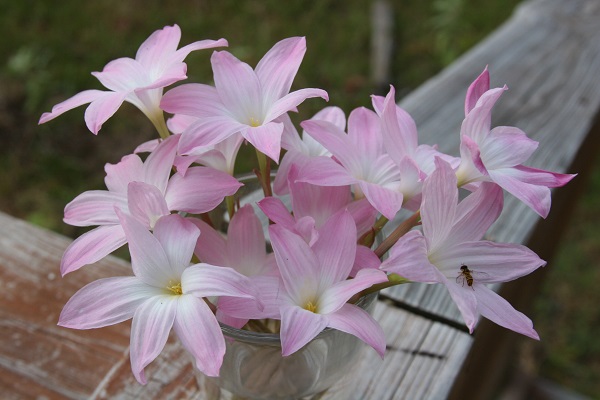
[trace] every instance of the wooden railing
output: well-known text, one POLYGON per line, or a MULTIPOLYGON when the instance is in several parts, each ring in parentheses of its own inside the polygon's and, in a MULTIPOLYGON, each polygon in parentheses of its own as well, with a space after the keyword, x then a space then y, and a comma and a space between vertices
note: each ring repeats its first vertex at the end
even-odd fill
MULTIPOLYGON (((554 191, 551 215, 543 221, 524 205, 507 194, 505 211, 489 234, 497 241, 527 244, 543 258, 550 261, 593 158, 599 150, 600 126, 597 116, 600 109, 600 2, 593 0, 530 0, 522 4, 511 18, 488 38, 400 102, 416 119, 422 143, 438 144, 443 151, 458 155, 459 136, 466 87, 488 64, 492 78, 492 86, 509 85, 509 90, 494 109, 494 125, 518 126, 541 144, 528 165, 560 172, 576 172, 580 175, 565 188, 554 191)), ((142 387, 134 379, 129 366, 129 326, 125 324, 91 331, 74 331, 55 326, 60 311, 70 296, 86 283, 101 277, 129 274, 130 265, 111 256, 62 279, 58 274, 59 261, 70 240, 0 213, 0 396, 4 399, 38 398, 57 399, 203 399, 218 398, 218 392, 208 383, 196 380, 189 358, 176 340, 170 340, 161 355, 147 369, 148 384, 142 387)), ((373 351, 366 351, 363 358, 350 375, 321 398, 326 399, 390 399, 487 398, 497 383, 514 341, 518 335, 482 320, 474 335, 468 334, 458 311, 444 290, 438 286, 413 284, 386 290, 377 305, 375 316, 385 329, 389 347, 382 362, 373 351)), ((518 309, 525 310, 544 274, 543 269, 527 277, 498 288, 518 309)))

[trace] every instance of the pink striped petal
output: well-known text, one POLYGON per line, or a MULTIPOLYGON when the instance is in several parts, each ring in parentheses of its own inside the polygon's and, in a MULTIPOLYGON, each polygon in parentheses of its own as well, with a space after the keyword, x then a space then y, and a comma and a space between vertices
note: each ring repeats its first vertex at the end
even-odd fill
POLYGON ((319 238, 315 244, 311 247, 321 266, 318 293, 336 283, 346 279, 349 275, 353 265, 356 254, 356 226, 353 219, 349 213, 344 210, 333 215, 319 230, 319 238))
POLYGON ((350 277, 355 277, 358 272, 363 269, 378 269, 381 265, 381 261, 370 248, 366 247, 367 246, 358 245, 356 249, 356 255, 352 269, 350 273, 350 277))
POLYGON ((436 169, 425 181, 423 185, 423 198, 421 208, 421 212, 423 224, 423 232, 428 241, 428 246, 429 252, 434 252, 438 246, 442 245, 447 238, 450 232, 455 219, 458 197, 457 181, 456 176, 449 164, 436 157, 436 169))
POLYGON ((162 29, 153 32, 140 46, 136 54, 136 60, 146 67, 149 68, 155 65, 160 65, 164 62, 164 58, 174 54, 181 38, 181 31, 179 26, 175 24, 172 26, 166 26, 162 29))
POLYGON ((528 274, 547 263, 538 257, 535 253, 525 246, 515 244, 499 243, 487 241, 476 241, 457 244, 444 251, 443 259, 435 263, 450 280, 459 276, 461 265, 466 265, 473 273, 473 277, 476 283, 508 282, 528 274))
POLYGON ((181 282, 183 294, 190 294, 199 297, 222 296, 230 296, 254 299, 258 298, 256 289, 249 278, 243 275, 231 268, 211 265, 205 263, 201 263, 189 267, 184 271, 181 277, 181 282))
POLYGON ((191 83, 193 84, 184 84, 174 88, 165 93, 160 102, 160 108, 167 112, 174 114, 181 114, 198 118, 203 117, 208 117, 227 114, 219 96, 217 89, 211 86, 203 84, 191 83))
POLYGON ((173 135, 162 141, 152 153, 148 157, 144 163, 144 182, 156 186, 163 194, 165 192, 176 154, 180 135, 173 135))
POLYGON ((188 169, 184 178, 179 174, 175 174, 170 180, 166 191, 165 198, 170 210, 174 210, 183 211, 196 214, 204 213, 213 210, 227 196, 233 195, 242 185, 234 178, 226 173, 207 167, 193 167, 188 169))
POLYGON ((361 269, 353 279, 341 281, 326 289, 320 296, 317 306, 317 311, 321 314, 328 314, 336 312, 354 295, 376 284, 388 281, 387 275, 382 271, 375 269, 361 269))
POLYGON ((84 119, 88 128, 92 133, 97 134, 101 128, 104 122, 105 122, 116 112, 123 102, 127 94, 126 93, 112 92, 106 92, 102 96, 95 99, 88 107, 85 112, 84 119))
POLYGON ((280 284, 280 278, 277 276, 256 276, 251 278, 252 283, 256 286, 260 301, 264 307, 263 309, 259 308, 258 303, 254 301, 250 301, 246 298, 224 296, 220 297, 217 304, 218 310, 229 316, 234 318, 257 319, 269 318, 280 319, 280 306, 282 302, 281 298, 282 296, 280 284))
POLYGON ((279 99, 289 93, 294 78, 298 70, 306 51, 306 41, 304 37, 292 37, 280 41, 273 46, 263 57, 257 65, 255 71, 260 81, 263 92, 264 104, 268 106, 272 104, 279 99))
POLYGON ((197 41, 182 47, 178 50, 177 50, 172 58, 172 62, 181 62, 188 56, 190 52, 200 50, 213 48, 218 47, 228 47, 228 41, 222 37, 221 39, 215 40, 206 39, 206 40, 197 41))
POLYGON ((385 271, 395 273, 405 278, 415 282, 434 283, 441 282, 443 278, 428 258, 426 240, 423 236, 420 231, 412 230, 399 239, 397 243, 390 249, 389 257, 383 261, 380 268, 385 271))
POLYGON ((227 239, 227 250, 231 267, 242 267, 242 269, 235 268, 240 272, 247 276, 257 275, 261 272, 266 256, 266 246, 265 237, 262 224, 255 214, 252 205, 248 204, 239 209, 232 219, 228 228, 227 239))
POLYGON ((397 164, 405 157, 413 154, 418 145, 416 124, 410 115, 395 104, 395 91, 393 86, 390 86, 390 90, 383 105, 383 111, 381 115, 381 130, 386 150, 397 164))
POLYGON ((267 114, 264 118, 264 122, 272 121, 288 111, 294 111, 296 107, 309 98, 320 97, 327 101, 329 100, 327 92, 321 89, 309 88, 305 88, 290 93, 279 99, 267 110, 267 114))
POLYGON ((156 222, 160 217, 171 214, 170 213, 163 195, 155 186, 141 182, 132 182, 129 184, 128 197, 128 208, 120 208, 125 211, 128 209, 132 216, 144 224, 146 228, 153 229, 156 222))
POLYGON ((341 130, 330 122, 324 121, 308 120, 302 122, 301 126, 305 129, 308 134, 321 144, 352 174, 362 172, 362 166, 360 162, 360 150, 351 145, 346 133, 341 130))
POLYGON ((191 222, 176 214, 161 217, 156 224, 153 233, 164 249, 171 266, 176 271, 177 275, 181 275, 185 269, 189 266, 198 238, 200 235, 200 230, 191 222))
POLYGON ((328 186, 342 186, 354 184, 358 181, 342 166, 329 157, 315 157, 303 167, 298 176, 298 181, 310 183, 315 185, 328 186))
POLYGON ((54 105, 51 112, 43 113, 39 120, 38 124, 42 124, 51 120, 72 109, 99 99, 110 93, 111 92, 96 90, 85 90, 60 103, 54 105))
POLYGON ((258 206, 263 212, 271 221, 284 227, 289 230, 293 230, 295 227, 296 221, 290 212, 283 203, 280 198, 270 196, 260 200, 257 204, 258 206))
POLYGON ((201 119, 191 124, 188 128, 182 135, 179 145, 178 153, 182 155, 187 155, 193 152, 194 148, 213 146, 221 142, 234 134, 247 128, 248 126, 240 123, 228 116, 221 116, 219 117, 209 117, 201 119))
POLYGON ((97 280, 85 286, 73 295, 64 307, 60 315, 58 325, 76 329, 90 329, 113 325, 132 318, 137 308, 150 297, 161 294, 162 290, 147 285, 135 277, 111 277, 97 280))
POLYGON ((92 75, 96 77, 105 87, 117 93, 126 94, 132 92, 135 88, 143 87, 151 83, 151 78, 148 69, 138 61, 127 57, 123 57, 109 62, 104 68, 102 72, 93 72, 92 75))
POLYGON ((129 251, 131 255, 131 262, 133 271, 136 276, 149 285, 161 288, 166 288, 170 282, 174 282, 178 281, 180 277, 177 273, 178 271, 172 268, 161 244, 155 236, 144 226, 134 218, 117 210, 117 213, 129 244, 129 251))
POLYGON ((491 111, 496 102, 504 91, 508 89, 505 85, 503 88, 496 88, 487 91, 480 96, 475 106, 464 119, 461 128, 461 136, 466 135, 478 143, 484 140, 489 135, 491 124, 491 111))
POLYGON ((576 176, 578 174, 562 174, 520 165, 513 168, 503 170, 504 173, 515 178, 521 182, 553 188, 556 187, 562 187, 576 176))
POLYGON ((481 156, 485 164, 487 170, 492 169, 515 166, 525 162, 538 147, 538 142, 528 138, 524 132, 517 128, 513 127, 500 126, 492 129, 488 138, 479 145, 481 156))
POLYGON ((70 225, 77 226, 108 225, 119 223, 114 208, 117 207, 124 210, 128 209, 126 197, 123 194, 102 190, 85 191, 79 195, 66 205, 64 212, 64 222, 70 225))
POLYGON ((457 284, 454 279, 446 280, 444 282, 452 299, 457 305, 466 324, 469 329, 470 333, 472 333, 478 321, 478 308, 476 294, 484 285, 478 285, 475 290, 471 287, 457 284))
POLYGON ((167 340, 177 312, 178 296, 163 295, 150 298, 137 309, 133 317, 131 332, 130 357, 132 370, 137 381, 142 384, 146 384, 146 380, 144 368, 154 360, 161 352, 167 340))
POLYGON ((188 218, 188 220, 196 225, 200 230, 201 234, 196 243, 194 252, 199 258, 201 262, 214 265, 220 265, 225 266, 229 264, 225 237, 219 232, 204 222, 196 218, 188 218))
POLYGON ((539 336, 533 328, 533 324, 531 320, 523 314, 515 309, 503 298, 488 288, 483 286, 477 292, 478 310, 482 315, 499 325, 534 339, 539 340, 539 336))
POLYGON ((383 139, 381 135, 380 120, 376 113, 364 107, 360 107, 355 109, 350 113, 348 121, 348 142, 356 149, 360 149, 363 158, 372 159, 376 159, 379 155, 384 153, 383 144, 383 139))
POLYGON ((242 136, 246 139, 257 149, 277 163, 279 162, 279 157, 281 149, 281 137, 283 130, 283 124, 281 123, 269 122, 263 125, 255 127, 248 127, 241 131, 242 136))
POLYGON ((365 197, 373 207, 389 220, 393 220, 403 203, 403 195, 398 191, 391 190, 374 183, 359 181, 358 184, 365 197))
POLYGON ((539 215, 543 218, 546 218, 550 210, 551 204, 551 197, 550 188, 523 182, 510 175, 510 168, 506 169, 500 169, 489 171, 490 178, 508 192, 520 200, 535 211, 539 215))
POLYGON ((225 343, 223 334, 215 316, 203 299, 188 295, 179 296, 174 324, 174 329, 186 350, 191 353, 194 358, 196 367, 203 373, 208 376, 218 376, 225 352, 225 343))
POLYGON ((382 328, 375 319, 364 310, 352 304, 344 304, 340 309, 335 312, 328 315, 329 319, 328 327, 342 331, 357 337, 372 347, 380 356, 383 359, 386 347, 386 343, 385 334, 382 328))
POLYGON ((131 154, 123 157, 119 163, 115 164, 106 164, 105 167, 106 176, 104 180, 109 191, 126 194, 128 189, 128 184, 133 181, 144 181, 144 165, 140 157, 135 154, 131 154))
POLYGON ((70 244, 63 255, 60 268, 62 276, 81 268, 82 266, 96 262, 103 258, 126 243, 127 241, 121 225, 105 225, 94 229, 83 234, 70 244))
POLYGON ((465 115, 466 117, 469 113, 475 106, 477 102, 482 95, 489 90, 490 86, 490 79, 489 72, 487 66, 486 66, 482 73, 471 84, 468 89, 465 100, 465 115))
POLYGON ((296 304, 300 305, 308 299, 316 297, 321 267, 317 258, 304 239, 282 227, 277 225, 271 225, 268 229, 276 260, 287 292, 296 304))
POLYGON ((262 109, 261 88, 261 83, 252 68, 247 64, 240 61, 230 53, 226 51, 213 52, 211 60, 214 76, 215 85, 222 102, 225 106, 240 123, 251 125, 250 117, 257 121, 262 122, 264 114, 262 109))
POLYGON ((503 193, 501 188, 497 184, 486 182, 482 182, 481 186, 474 192, 458 204, 456 215, 456 220, 446 241, 446 247, 450 247, 463 242, 480 240, 488 230, 491 225, 496 221, 503 209, 503 193))
POLYGON ((319 314, 316 314, 299 307, 293 306, 285 306, 281 308, 281 334, 282 354, 284 357, 292 354, 299 350, 320 333, 328 324, 328 318, 319 314))

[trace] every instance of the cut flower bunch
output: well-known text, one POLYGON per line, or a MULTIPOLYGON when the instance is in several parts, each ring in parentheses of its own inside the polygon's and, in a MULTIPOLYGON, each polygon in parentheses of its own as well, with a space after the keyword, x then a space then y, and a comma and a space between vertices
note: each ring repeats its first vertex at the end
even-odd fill
POLYGON ((102 72, 92 73, 108 90, 86 90, 57 105, 39 120, 43 124, 71 109, 89 103, 84 115, 87 127, 95 135, 125 100, 140 109, 155 126, 160 138, 142 144, 116 164, 106 164, 106 189, 83 192, 65 207, 64 221, 74 226, 96 226, 75 240, 65 251, 60 268, 63 275, 100 260, 127 243, 131 256, 132 276, 104 278, 88 284, 72 296, 61 313, 59 326, 88 330, 132 319, 130 357, 134 377, 144 385, 144 369, 162 350, 172 329, 194 358, 198 369, 208 376, 218 376, 227 346, 219 324, 261 332, 279 333, 283 357, 296 353, 327 327, 357 336, 383 357, 386 345, 383 330, 371 315, 355 304, 359 298, 387 287, 415 282, 444 284, 472 333, 480 315, 521 334, 539 339, 531 321, 486 285, 509 281, 530 273, 546 263, 527 247, 481 240, 503 209, 504 191, 512 194, 545 219, 550 209, 550 188, 563 186, 575 176, 523 166, 538 144, 516 127, 491 127, 491 109, 507 88, 491 88, 487 67, 466 91, 465 117, 460 130, 460 157, 444 154, 431 145, 419 144, 415 122, 406 111, 397 106, 393 86, 385 97, 372 96, 372 109, 356 108, 347 117, 341 109, 330 105, 300 124, 301 134, 288 115, 308 98, 330 99, 323 89, 310 88, 289 91, 307 48, 304 37, 287 38, 275 44, 254 68, 221 49, 211 55, 214 84, 186 83, 164 92, 164 88, 186 78, 185 57, 192 51, 228 46, 226 39, 198 41, 178 49, 181 32, 176 24, 156 31, 140 47, 135 58, 120 58, 107 64, 102 72), (237 153, 244 142, 256 148, 256 175, 262 186, 261 200, 249 201, 236 194, 242 185, 233 175, 237 153), (218 213, 228 221, 227 234, 222 234, 218 213), (224 212, 215 211, 223 203, 224 212), (260 222, 269 219, 268 228, 260 222))

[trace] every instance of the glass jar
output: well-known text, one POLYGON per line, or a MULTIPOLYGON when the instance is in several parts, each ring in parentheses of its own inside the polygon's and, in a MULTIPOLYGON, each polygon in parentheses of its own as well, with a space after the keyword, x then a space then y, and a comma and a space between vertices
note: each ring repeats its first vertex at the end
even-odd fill
MULTIPOLYGON (((363 349, 368 346, 354 336, 338 330, 327 328, 301 349, 289 356, 283 357, 281 353, 281 344, 279 335, 247 331, 224 325, 221 326, 226 342, 226 350, 219 378, 207 377, 196 369, 201 387, 213 384, 215 398, 279 399, 296 399, 324 392, 346 375, 351 369, 363 349)), ((356 304, 371 314, 378 296, 374 293, 360 299, 356 304)))

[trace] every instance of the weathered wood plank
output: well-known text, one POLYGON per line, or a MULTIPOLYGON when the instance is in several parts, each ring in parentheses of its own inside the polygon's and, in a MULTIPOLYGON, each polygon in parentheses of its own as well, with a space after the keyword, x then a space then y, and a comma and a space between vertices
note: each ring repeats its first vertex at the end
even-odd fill
POLYGON ((3 390, 3 399, 13 394, 17 398, 36 398, 42 394, 49 399, 85 399, 91 395, 99 382, 115 363, 124 358, 129 342, 129 328, 127 324, 94 331, 76 331, 56 326, 61 309, 71 295, 86 283, 103 276, 131 274, 128 264, 111 257, 95 265, 74 273, 62 279, 58 272, 61 255, 70 240, 0 213, 0 224, 3 228, 0 232, 0 338, 0 380, 3 390))
MULTIPOLYGON (((488 63, 494 88, 506 84, 510 87, 493 110, 493 126, 504 125, 520 127, 532 138, 540 142, 539 148, 527 164, 534 167, 560 172, 583 172, 569 169, 590 130, 600 105, 600 2, 588 0, 575 0, 567 2, 556 0, 536 0, 523 3, 513 17, 491 35, 437 76, 399 102, 416 120, 421 141, 430 144, 437 143, 443 151, 458 155, 460 125, 464 116, 463 107, 466 88, 488 63)), ((462 318, 444 289, 436 285, 411 284, 388 289, 385 293, 395 299, 446 320, 462 323, 462 318)), ((490 230, 489 237, 496 241, 526 244, 540 217, 511 195, 505 195, 505 209, 497 222, 490 230)), ((551 226, 548 232, 556 232, 559 226, 551 226)), ((552 213, 562 213, 554 206, 552 213)))

